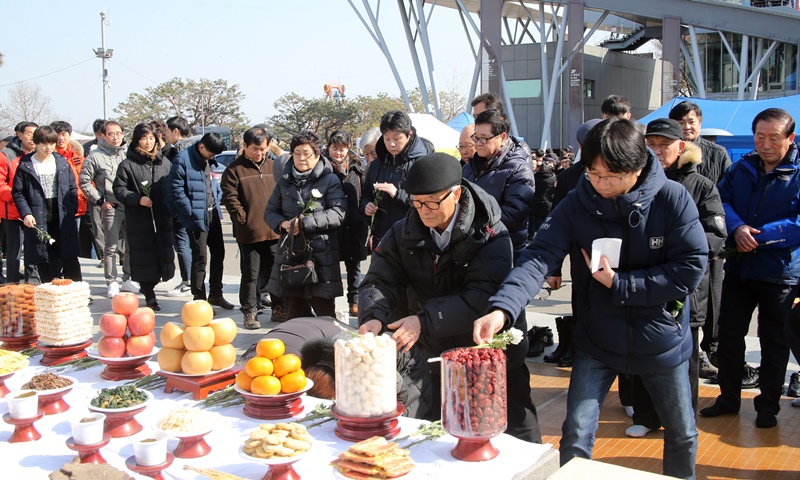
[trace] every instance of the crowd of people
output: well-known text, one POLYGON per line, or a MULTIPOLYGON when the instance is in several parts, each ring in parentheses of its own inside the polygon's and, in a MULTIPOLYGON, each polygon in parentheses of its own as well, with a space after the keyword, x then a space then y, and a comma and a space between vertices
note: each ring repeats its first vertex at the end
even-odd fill
MULTIPOLYGON (((703 113, 695 103, 684 102, 645 126, 631 121, 631 104, 616 94, 603 101, 602 116, 578 128, 577 149, 535 150, 513 134, 500 97, 488 92, 472 100, 474 122, 462 130, 457 148, 462 159, 434 151, 433 144, 418 134, 405 111, 389 111, 355 143, 346 131, 334 131, 324 140, 311 130, 296 133, 282 152, 270 127, 259 124, 243 133, 240 150, 218 180, 211 172, 226 145, 215 132, 194 137, 183 117, 137 124, 127 140, 122 124, 109 119, 94 122, 95 140, 83 145, 71 140, 71 125, 62 121, 42 126, 22 121, 0 155, 0 215, 4 229, 5 281, 47 282, 58 277, 81 280, 79 257, 93 254, 102 264, 109 299, 121 291, 141 292, 150 308, 160 310, 154 287, 180 274, 180 282, 166 294, 201 299, 226 310, 236 307, 223 296, 224 237, 222 227, 223 209, 228 213, 239 250, 241 279, 238 298, 246 329, 261 329, 259 314, 269 307, 271 322, 336 316, 335 299, 344 295, 361 333, 389 333, 397 343, 399 377, 421 417, 438 417, 439 371, 424 365, 448 349, 489 341, 496 333, 513 327, 529 333, 507 351, 508 433, 526 441, 541 442, 525 356, 540 354, 549 329, 527 328, 525 308, 542 287, 560 289, 563 258, 571 258, 572 313, 557 322, 559 348, 544 359, 572 369, 560 450, 562 464, 574 457, 591 458, 601 405, 616 378, 621 400, 634 423, 625 433, 636 438, 664 427, 664 474, 694 479, 697 450, 696 416, 735 414, 741 409, 741 389, 751 374, 744 360, 744 339, 757 306, 762 357, 758 374, 761 393, 754 401, 758 428, 774 428, 790 350, 800 355, 800 322, 791 314, 798 295, 800 232, 800 167, 792 117, 781 109, 765 109, 752 122, 756 150, 732 165, 725 149, 699 136, 703 113), (715 404, 698 411, 698 378, 718 380, 722 391, 715 404), (600 254, 593 251, 597 239, 617 239, 618 251, 600 254), (361 269, 370 254, 369 270, 361 269)), ((316 326, 310 341, 330 344, 337 336, 316 326)), ((323 358, 307 348, 304 355, 323 358)))

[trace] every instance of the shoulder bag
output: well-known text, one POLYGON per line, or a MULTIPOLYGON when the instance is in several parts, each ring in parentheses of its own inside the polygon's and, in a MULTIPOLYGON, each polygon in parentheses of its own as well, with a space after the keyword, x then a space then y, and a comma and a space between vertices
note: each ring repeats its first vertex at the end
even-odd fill
POLYGON ((289 233, 287 232, 288 241, 282 256, 283 258, 279 270, 279 281, 282 286, 288 288, 294 288, 313 285, 319 281, 315 269, 315 265, 313 261, 313 251, 307 241, 301 227, 297 236, 293 233, 298 219, 294 218, 290 223, 289 233))

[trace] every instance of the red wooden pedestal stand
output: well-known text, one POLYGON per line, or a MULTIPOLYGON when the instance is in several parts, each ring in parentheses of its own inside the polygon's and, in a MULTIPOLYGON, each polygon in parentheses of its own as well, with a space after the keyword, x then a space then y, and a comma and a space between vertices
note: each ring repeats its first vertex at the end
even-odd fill
POLYGON ((478 462, 490 460, 498 456, 499 452, 491 443, 491 438, 460 437, 456 436, 458 439, 457 445, 451 451, 451 455, 458 460, 470 462, 478 462))
POLYGON ((45 353, 40 361, 40 365, 47 366, 59 365, 72 360, 87 357, 86 348, 92 345, 92 338, 82 343, 74 345, 62 346, 54 346, 38 344, 37 348, 45 353))
POLYGON ((35 441, 41 438, 41 434, 34 428, 34 423, 44 417, 44 411, 40 409, 38 415, 35 417, 24 419, 13 419, 9 413, 3 415, 3 421, 7 423, 15 426, 15 430, 9 439, 9 443, 13 443, 35 441))
POLYGON ((253 457, 244 453, 240 446, 239 455, 247 460, 264 465, 268 465, 268 470, 261 480, 301 480, 300 475, 293 469, 293 464, 300 460, 305 453, 297 456, 277 459, 276 458, 264 459, 253 457))
POLYGON ((77 384, 77 380, 71 377, 62 377, 69 380, 73 383, 65 387, 52 390, 43 390, 39 391, 39 408, 44 410, 46 416, 64 412, 70 409, 70 405, 62 398, 72 390, 73 386, 77 384))
MULTIPOLYGON (((101 374, 101 378, 111 381, 125 380, 142 378, 151 374, 152 370, 146 363, 148 359, 135 359, 125 362, 106 363, 106 367, 101 374)), ((102 364, 104 360, 98 359, 102 364)))
POLYGON ((192 376, 176 375, 168 372, 160 371, 156 374, 167 379, 167 381, 164 389, 165 393, 171 393, 176 390, 188 393, 192 393, 194 400, 201 400, 207 398, 210 393, 226 388, 234 384, 236 375, 243 368, 239 367, 234 367, 213 374, 198 376, 192 376))
POLYGON ((396 411, 389 414, 378 417, 357 417, 345 415, 337 411, 335 405, 331 409, 331 413, 337 420, 337 425, 335 428, 335 434, 344 440, 354 442, 358 442, 376 436, 380 436, 390 440, 398 435, 400 431, 400 427, 397 417, 401 416, 405 409, 404 405, 398 401, 396 411))
POLYGON ((245 406, 242 412, 249 417, 257 419, 272 420, 284 419, 299 415, 304 409, 301 397, 309 390, 313 387, 313 381, 307 379, 305 388, 301 391, 283 394, 269 395, 264 395, 254 394, 242 389, 236 384, 233 389, 238 392, 245 400, 245 406))
POLYGON ((158 480, 164 480, 164 478, 161 474, 161 472, 170 466, 173 462, 174 458, 172 454, 167 453, 167 459, 163 464, 152 466, 141 466, 136 463, 135 456, 128 457, 125 463, 127 468, 139 474, 158 480))
POLYGON ((104 434, 103 440, 99 443, 91 445, 83 445, 74 443, 73 436, 66 440, 66 446, 72 450, 77 451, 80 459, 80 463, 105 464, 106 462, 100 453, 99 450, 104 447, 110 442, 111 436, 108 434, 104 434))
POLYGON ((293 463, 288 463, 290 464, 274 465, 270 466, 268 470, 261 480, 300 480, 301 478, 299 474, 293 469, 293 463))
POLYGON ((204 432, 197 435, 179 437, 179 442, 173 453, 174 456, 180 458, 196 458, 204 456, 211 452, 211 447, 205 442, 204 437, 208 432, 204 432))
POLYGON ((0 336, 0 339, 3 343, 2 348, 6 350, 17 351, 16 352, 37 346, 39 335, 27 335, 29 336, 15 337, 4 337, 0 336))
POLYGON ((0 398, 4 398, 6 395, 10 393, 10 391, 6 386, 4 381, 12 377, 16 372, 11 372, 6 374, 0 375, 0 398))

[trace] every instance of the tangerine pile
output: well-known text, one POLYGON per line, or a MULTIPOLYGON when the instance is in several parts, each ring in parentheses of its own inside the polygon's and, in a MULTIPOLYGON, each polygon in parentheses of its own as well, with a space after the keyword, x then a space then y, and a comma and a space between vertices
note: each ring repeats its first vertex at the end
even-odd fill
POLYGON ((285 354, 285 345, 281 340, 267 338, 259 341, 256 349, 257 355, 247 362, 244 369, 237 374, 236 384, 239 388, 258 395, 272 395, 298 392, 305 388, 307 381, 298 356, 293 354, 285 354))

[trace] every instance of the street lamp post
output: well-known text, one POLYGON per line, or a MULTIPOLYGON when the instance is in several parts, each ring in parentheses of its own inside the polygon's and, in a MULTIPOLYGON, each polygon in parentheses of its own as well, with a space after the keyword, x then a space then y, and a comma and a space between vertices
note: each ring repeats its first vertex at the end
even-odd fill
POLYGON ((100 12, 101 22, 101 37, 102 42, 101 47, 93 50, 96 56, 97 57, 102 59, 102 73, 103 95, 103 118, 108 119, 107 104, 107 92, 109 83, 108 76, 107 61, 113 56, 113 49, 105 49, 105 38, 106 12, 100 12))

